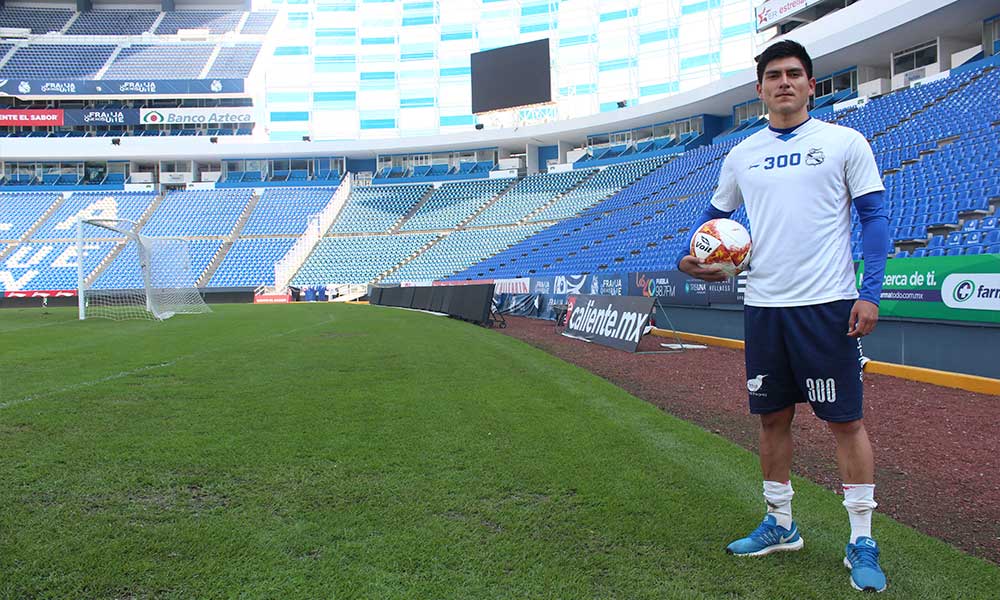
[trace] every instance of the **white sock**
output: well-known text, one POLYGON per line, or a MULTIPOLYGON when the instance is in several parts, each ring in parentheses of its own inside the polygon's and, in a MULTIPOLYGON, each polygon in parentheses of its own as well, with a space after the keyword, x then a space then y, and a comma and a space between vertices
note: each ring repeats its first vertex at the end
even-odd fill
POLYGON ((874 499, 874 484, 843 484, 844 498, 843 504, 848 511, 851 528, 851 534, 850 543, 856 543, 859 537, 871 537, 871 520, 873 510, 878 506, 874 499))
POLYGON ((790 530, 792 522, 791 503, 794 492, 789 481, 781 482, 764 480, 763 485, 765 501, 767 505, 767 514, 774 515, 777 525, 790 530))

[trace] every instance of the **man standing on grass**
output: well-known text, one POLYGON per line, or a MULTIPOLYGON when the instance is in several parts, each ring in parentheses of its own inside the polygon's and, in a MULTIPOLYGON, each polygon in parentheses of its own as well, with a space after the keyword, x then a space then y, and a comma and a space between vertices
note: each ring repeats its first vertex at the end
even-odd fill
MULTIPOLYGON (((887 217, 883 209, 883 183, 871 149, 865 138, 855 130, 809 118, 808 102, 815 89, 811 59, 803 46, 791 41, 781 41, 767 48, 757 59, 757 93, 769 112, 770 126, 744 139, 725 158, 716 192, 697 225, 713 218, 728 217, 745 202, 754 244, 745 297, 745 354, 750 412, 760 416, 760 455, 767 512, 760 526, 746 537, 730 543, 726 552, 743 557, 802 549, 804 540, 792 518, 790 472, 793 450, 792 425, 796 403, 808 401, 817 417, 827 422, 837 444, 837 457, 851 529, 844 560, 854 589, 878 592, 887 587, 879 562, 879 547, 871 536, 871 515, 875 507, 873 451, 862 419, 861 338, 874 330, 889 240, 887 217), (862 220, 865 273, 859 296, 855 283, 851 249, 851 204, 862 220)), ((678 267, 687 274, 708 281, 723 281, 725 276, 685 254, 678 267)))

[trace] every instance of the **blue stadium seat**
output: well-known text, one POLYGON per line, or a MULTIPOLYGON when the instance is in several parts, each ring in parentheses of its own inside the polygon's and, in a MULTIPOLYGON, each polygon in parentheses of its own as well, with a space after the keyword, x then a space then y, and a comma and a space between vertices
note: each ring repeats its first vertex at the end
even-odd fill
POLYGON ((159 16, 159 11, 147 10, 99 10, 82 11, 66 32, 67 35, 139 35, 148 31, 159 16))

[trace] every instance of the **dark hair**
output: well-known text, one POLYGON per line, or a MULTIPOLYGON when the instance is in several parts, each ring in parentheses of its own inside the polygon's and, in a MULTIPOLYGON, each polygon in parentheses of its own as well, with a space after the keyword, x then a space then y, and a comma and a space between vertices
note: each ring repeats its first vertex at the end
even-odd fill
POLYGON ((763 75, 767 64, 774 60, 789 57, 798 58, 803 65, 808 78, 813 78, 813 70, 812 61, 805 48, 800 44, 794 41, 788 40, 783 40, 772 45, 765 49, 761 54, 756 57, 757 64, 756 66, 758 83, 762 83, 763 79, 763 75))

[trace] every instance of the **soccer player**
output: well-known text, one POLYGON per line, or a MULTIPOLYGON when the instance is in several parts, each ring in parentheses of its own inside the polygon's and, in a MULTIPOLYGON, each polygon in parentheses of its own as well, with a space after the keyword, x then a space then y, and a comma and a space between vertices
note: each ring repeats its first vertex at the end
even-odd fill
MULTIPOLYGON (((769 110, 770 126, 748 137, 730 151, 723 164, 717 190, 697 225, 713 218, 729 217, 741 203, 745 204, 754 243, 745 296, 745 355, 750 412, 760 416, 760 457, 767 514, 754 532, 729 544, 726 551, 737 556, 758 556, 803 548, 803 539, 792 517, 790 471, 793 451, 792 424, 797 402, 808 402, 818 418, 826 421, 836 440, 836 453, 851 530, 844 561, 855 590, 884 591, 887 582, 879 563, 879 549, 871 533, 871 515, 875 507, 873 451, 862 419, 861 338, 874 330, 889 240, 887 217, 883 209, 883 185, 870 145, 859 131, 809 118, 808 102, 815 89, 811 60, 804 47, 792 41, 780 41, 767 48, 757 59, 757 93, 769 110), (861 220, 865 271, 859 295, 855 282, 851 249, 851 205, 861 220)), ((686 274, 709 281, 724 281, 725 276, 685 254, 677 264, 686 274)))

